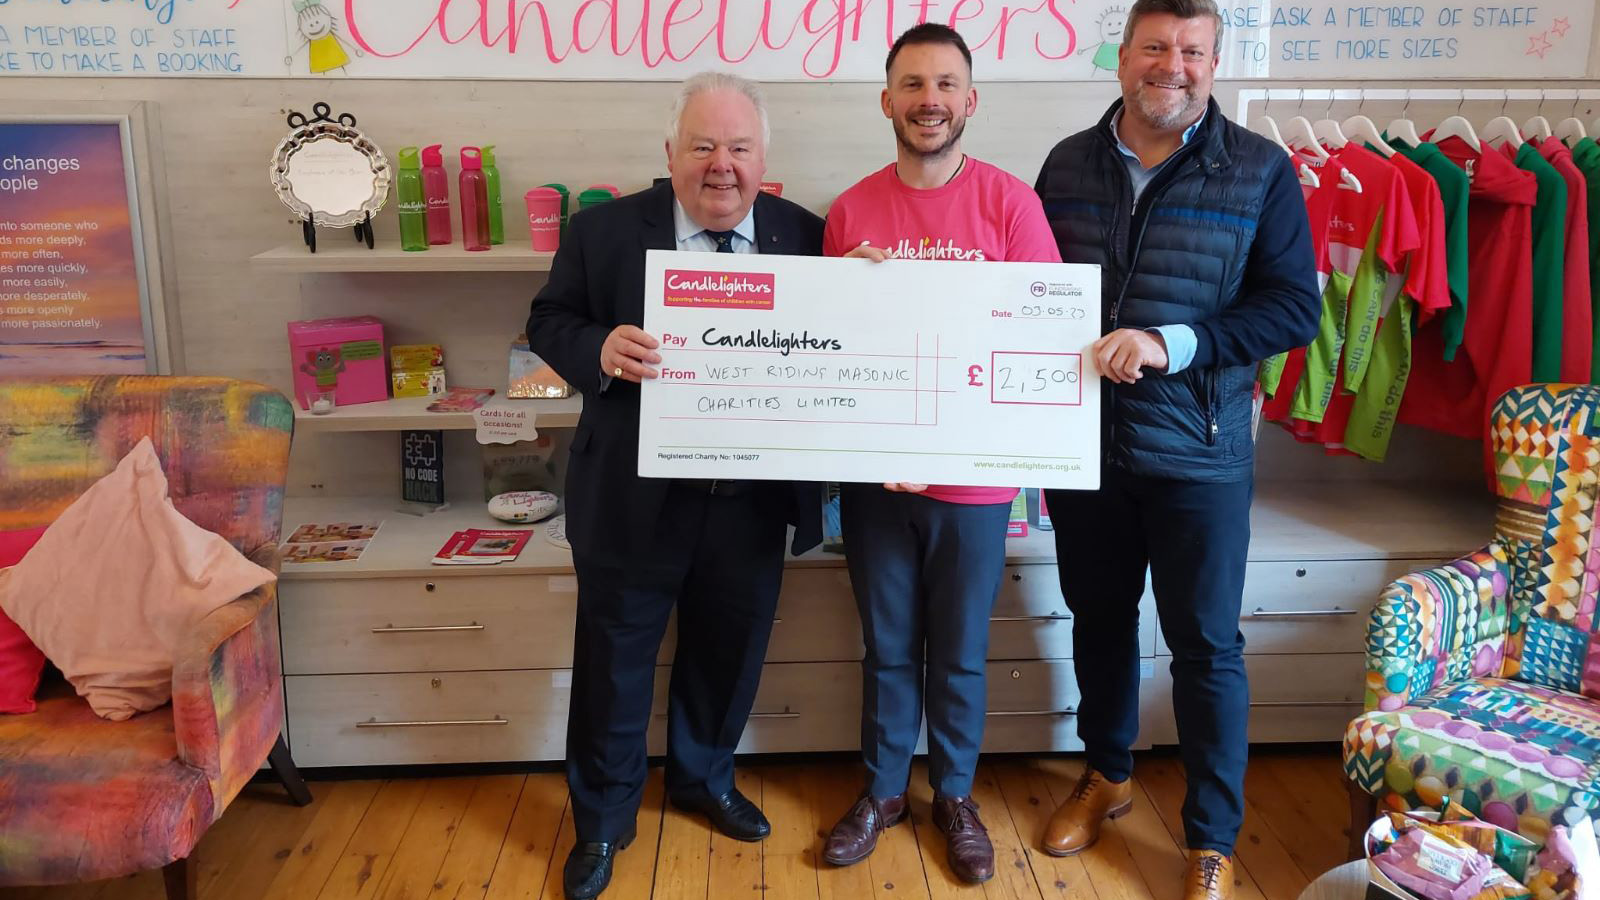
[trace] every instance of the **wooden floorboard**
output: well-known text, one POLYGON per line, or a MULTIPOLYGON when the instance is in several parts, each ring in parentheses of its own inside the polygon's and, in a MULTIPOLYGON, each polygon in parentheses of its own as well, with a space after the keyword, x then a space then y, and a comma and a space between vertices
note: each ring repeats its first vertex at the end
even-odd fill
MULTIPOLYGON (((862 767, 846 757, 747 763, 738 769, 738 787, 768 814, 774 833, 761 843, 742 843, 711 832, 704 817, 672 809, 666 801, 661 768, 651 768, 642 798, 636 838, 618 857, 608 900, 1148 900, 1178 900, 1185 857, 1182 810, 1186 781, 1179 756, 1167 750, 1136 754, 1133 812, 1104 828, 1099 843, 1075 857, 1055 858, 1037 849, 1048 818, 1071 790, 1084 763, 1076 756, 984 758, 972 791, 996 851, 996 877, 983 885, 964 884, 951 873, 943 834, 934 826, 926 766, 920 759, 912 770, 910 821, 885 833, 875 854, 853 867, 834 867, 820 858, 826 834, 861 794, 862 767)), ((562 866, 577 837, 562 775, 543 773, 311 783, 316 802, 302 809, 289 804, 276 784, 248 786, 204 837, 197 852, 203 900, 560 900, 562 866)), ((1347 809, 1337 745, 1255 749, 1247 776, 1245 820, 1236 851, 1237 900, 1293 900, 1314 876, 1340 862, 1347 809)), ((149 872, 120 879, 48 888, 0 889, 2 900, 164 900, 160 874, 149 872)))

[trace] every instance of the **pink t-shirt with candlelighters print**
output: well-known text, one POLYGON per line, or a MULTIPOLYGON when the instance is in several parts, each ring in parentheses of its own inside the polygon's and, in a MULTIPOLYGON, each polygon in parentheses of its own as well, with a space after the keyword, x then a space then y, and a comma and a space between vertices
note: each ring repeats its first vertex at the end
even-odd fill
MULTIPOLYGON (((1027 184, 997 167, 969 157, 955 177, 943 187, 928 189, 911 188, 898 179, 894 163, 868 176, 841 194, 829 210, 824 237, 824 256, 841 256, 864 242, 886 251, 891 258, 971 261, 1060 262, 1059 252, 1037 195, 1027 184)), ((925 496, 952 503, 975 504, 1010 503, 1018 493, 1018 488, 930 485, 925 496)))

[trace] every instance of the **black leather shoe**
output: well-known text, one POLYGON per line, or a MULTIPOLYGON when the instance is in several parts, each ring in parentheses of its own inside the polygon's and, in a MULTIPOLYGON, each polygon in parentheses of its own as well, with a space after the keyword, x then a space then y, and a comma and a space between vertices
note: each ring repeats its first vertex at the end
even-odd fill
POLYGON ((684 811, 704 814, 718 831, 733 839, 749 842, 761 841, 771 833, 771 826, 759 808, 735 788, 719 796, 713 796, 704 787, 672 793, 669 798, 672 805, 684 811))
POLYGON ((615 855, 631 843, 637 833, 632 828, 615 842, 578 842, 572 849, 565 863, 563 875, 563 889, 565 900, 590 900, 599 896, 608 886, 612 876, 615 855))

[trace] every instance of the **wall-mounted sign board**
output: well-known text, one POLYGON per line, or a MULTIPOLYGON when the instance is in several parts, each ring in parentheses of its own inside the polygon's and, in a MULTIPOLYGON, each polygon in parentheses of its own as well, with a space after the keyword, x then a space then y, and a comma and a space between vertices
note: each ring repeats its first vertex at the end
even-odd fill
POLYGON ((134 173, 130 127, 127 117, 38 117, 29 119, 0 117, 0 375, 97 374, 139 374, 170 370, 162 354, 166 343, 160 308, 153 308, 134 173))
MULTIPOLYGON (((447 78, 674 80, 707 68, 732 70, 763 81, 881 80, 886 49, 901 31, 924 20, 949 24, 961 31, 973 49, 979 81, 1077 81, 1113 78, 1128 0, 673 0, 477 0, 117 0, 0 0, 0 75, 447 78)), ((1539 0, 1509 6, 1430 0, 1407 4, 1222 0, 1227 23, 1221 70, 1223 77, 1319 80, 1405 78, 1572 78, 1587 76, 1596 0, 1539 0)))

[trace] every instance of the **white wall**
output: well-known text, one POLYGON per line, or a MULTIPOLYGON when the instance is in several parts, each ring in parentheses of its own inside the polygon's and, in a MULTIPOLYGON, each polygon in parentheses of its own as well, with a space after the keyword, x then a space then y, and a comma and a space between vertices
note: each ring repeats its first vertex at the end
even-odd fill
MULTIPOLYGON (((520 329, 542 275, 284 275, 259 274, 247 262, 252 254, 299 239, 299 228, 273 195, 267 180, 268 155, 288 129, 283 116, 320 100, 358 116, 360 127, 391 156, 404 144, 496 144, 509 210, 527 187, 556 180, 577 188, 604 181, 634 191, 664 172, 661 128, 673 86, 656 83, 454 81, 119 79, 11 79, 0 82, 0 113, 81 111, 99 102, 149 101, 158 127, 155 163, 166 181, 165 233, 186 371, 258 380, 287 390, 290 384, 286 321, 366 312, 384 318, 390 342, 440 341, 444 346, 453 383, 503 386, 506 345, 520 329)), ((893 137, 878 108, 876 87, 865 84, 782 84, 769 87, 773 134, 768 178, 785 183, 785 195, 821 213, 842 188, 893 159, 893 137)), ((1114 82, 983 84, 979 71, 980 110, 968 127, 967 150, 1031 182, 1045 153, 1062 136, 1091 125, 1117 93, 1114 82)), ((1474 476, 1477 452, 1470 444, 1402 430, 1392 462, 1381 466, 1331 459, 1273 433, 1263 443, 1262 475, 1270 477, 1421 478, 1474 476)), ((300 439, 291 484, 292 493, 366 493, 398 490, 395 437, 379 434, 300 439)), ((464 436, 456 435, 451 475, 457 486, 475 481, 477 465, 464 436)), ((1258 82, 1219 84, 1216 96, 1231 116, 1240 87, 1268 87, 1258 82)), ((376 223, 380 239, 394 239, 396 228, 392 203, 376 223)), ((507 215, 507 242, 525 242, 526 223, 507 215)), ((1465 112, 1484 119, 1498 112, 1498 103, 1474 103, 1465 112)), ((1455 109, 1412 107, 1420 123, 1455 109)), ((1546 83, 1547 88, 1600 87, 1591 81, 1546 83)), ((322 241, 350 241, 349 232, 323 231, 322 241)), ((1372 109, 1375 120, 1399 111, 1393 103, 1372 109)), ((1524 103, 1518 120, 1534 111, 1524 103)))

